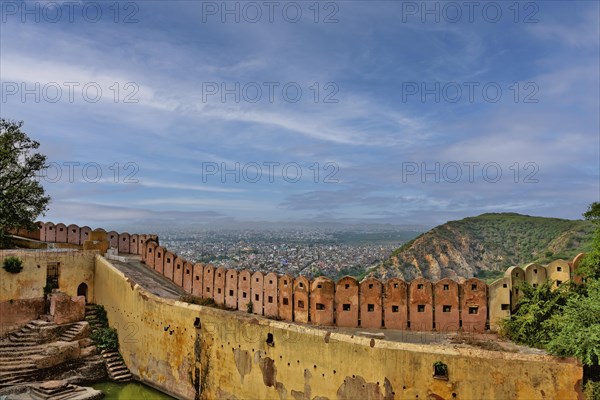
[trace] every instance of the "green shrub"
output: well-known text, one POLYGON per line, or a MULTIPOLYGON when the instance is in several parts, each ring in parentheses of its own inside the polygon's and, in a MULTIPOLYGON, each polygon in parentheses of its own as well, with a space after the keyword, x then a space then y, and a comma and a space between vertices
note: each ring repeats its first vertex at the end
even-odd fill
POLYGON ((251 301, 250 300, 247 304, 247 313, 253 313, 253 302, 251 301))
POLYGON ((535 287, 524 281, 518 288, 522 291, 522 295, 518 302, 516 311, 509 317, 501 322, 502 332, 511 340, 531 347, 544 348, 556 333, 557 326, 552 318, 555 314, 560 314, 567 301, 573 294, 569 289, 568 285, 562 285, 557 289, 553 290, 552 285, 552 281, 547 281, 543 284, 535 287))
POLYGON ((215 306, 216 304, 213 298, 197 298, 195 305, 196 304, 204 306, 215 306))
POLYGON ((182 295, 179 300, 183 302, 200 305, 203 306, 217 306, 213 298, 203 298, 187 294, 186 295, 182 295))
POLYGON ((447 377, 448 375, 448 366, 444 363, 440 361, 436 361, 433 365, 434 369, 434 376, 439 377, 447 377))
POLYGON ((12 256, 5 258, 5 259, 3 263, 3 267, 7 272, 16 274, 17 273, 21 272, 23 268, 23 263, 21 259, 17 257, 12 256))
POLYGON ((600 382, 588 381, 585 386, 584 389, 584 395, 586 400, 600 400, 600 382))
POLYGON ((96 313, 97 318, 99 322, 103 327, 107 327, 109 326, 106 311, 102 305, 94 305, 94 306, 96 313))
POLYGON ((104 327, 94 330, 90 336, 95 343, 97 348, 101 350, 112 350, 117 351, 119 347, 118 338, 118 334, 116 330, 117 329, 104 327))
POLYGON ((190 303, 194 304, 194 296, 188 294, 180 296, 179 301, 190 303))

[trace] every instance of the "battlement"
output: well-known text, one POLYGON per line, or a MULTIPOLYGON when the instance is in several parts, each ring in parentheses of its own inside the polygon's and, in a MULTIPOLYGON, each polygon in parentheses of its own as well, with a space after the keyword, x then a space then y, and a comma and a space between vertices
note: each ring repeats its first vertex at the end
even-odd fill
MULTIPOLYGON (((54 249, 0 251, 0 263, 8 256, 18 256, 23 262, 23 270, 14 274, 0 268, 0 312, 3 330, 12 330, 23 326, 43 313, 46 305, 44 286, 55 279, 60 291, 71 297, 81 296, 104 307, 111 325, 118 328, 120 353, 135 377, 179 398, 301 398, 357 398, 497 398, 577 398, 581 393, 582 366, 575 360, 498 348, 493 351, 472 346, 441 341, 416 343, 399 339, 438 336, 421 332, 379 332, 368 337, 351 329, 315 329, 317 325, 379 329, 449 332, 463 331, 480 332, 499 317, 499 312, 509 315, 519 295, 518 285, 523 280, 538 284, 548 278, 558 281, 571 274, 578 262, 555 261, 546 266, 531 264, 523 268, 514 267, 506 271, 505 277, 489 285, 476 278, 459 280, 444 279, 434 282, 421 278, 408 282, 395 278, 384 281, 369 277, 360 282, 351 277, 344 277, 336 282, 324 277, 315 278, 219 268, 209 264, 193 263, 159 245, 156 235, 131 234, 90 230, 82 244, 71 243, 66 250, 55 241, 54 249), (245 311, 235 312, 178 301, 183 293, 213 301, 225 309, 245 311), (447 376, 435 375, 438 362, 446 366, 447 376), (113 249, 106 258, 98 256, 107 251, 109 239, 113 249), (110 261, 121 247, 120 261, 110 261)), ((51 224, 49 232, 61 224, 51 224)))
MULTIPOLYGON (((572 262, 556 260, 547 265, 532 263, 522 268, 514 266, 508 269, 503 277, 488 285, 477 278, 454 280, 447 278, 435 282, 422 278, 407 282, 396 277, 383 281, 370 277, 358 282, 354 277, 344 277, 335 282, 325 276, 311 280, 303 276, 295 277, 255 271, 218 268, 210 264, 192 263, 160 245, 157 235, 98 230, 106 233, 110 247, 123 254, 138 254, 146 267, 166 277, 195 297, 212 300, 217 304, 233 310, 240 310, 267 317, 286 321, 328 326, 399 329, 404 330, 450 332, 483 332, 487 329, 497 330, 500 319, 510 316, 520 296, 519 283, 526 281, 535 286, 549 279, 557 286, 576 277, 575 270, 583 254, 578 255, 572 262)), ((90 227, 38 222, 39 231, 14 233, 47 242, 83 245, 92 231, 90 227)))

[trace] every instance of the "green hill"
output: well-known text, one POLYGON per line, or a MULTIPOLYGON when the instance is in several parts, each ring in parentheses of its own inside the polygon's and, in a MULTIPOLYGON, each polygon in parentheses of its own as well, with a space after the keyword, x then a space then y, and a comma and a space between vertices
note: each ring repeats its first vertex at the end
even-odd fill
POLYGON ((510 213, 490 213, 455 221, 450 221, 418 236, 393 252, 390 258, 377 270, 376 275, 386 278, 396 276, 409 280, 421 275, 433 279, 440 279, 446 277, 477 277, 490 280, 502 275, 503 271, 513 265, 522 265, 532 262, 546 263, 558 258, 571 259, 578 253, 588 251, 591 245, 593 226, 589 221, 539 217, 510 213))

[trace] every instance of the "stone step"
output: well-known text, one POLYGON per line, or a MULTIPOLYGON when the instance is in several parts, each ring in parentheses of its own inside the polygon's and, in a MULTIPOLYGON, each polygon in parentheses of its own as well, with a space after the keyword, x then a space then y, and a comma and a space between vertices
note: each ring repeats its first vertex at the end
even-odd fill
POLYGON ((43 351, 38 348, 31 348, 33 349, 28 351, 18 350, 14 350, 9 353, 0 354, 0 364, 8 362, 25 362, 30 361, 30 358, 39 354, 43 351))
POLYGON ((20 331, 16 331, 18 332, 14 332, 9 335, 9 339, 11 337, 25 338, 23 337, 35 337, 39 336, 39 332, 37 331, 30 331, 26 332, 20 331))
POLYGON ((113 380, 118 381, 130 380, 132 377, 131 373, 127 372, 128 373, 123 373, 112 377, 113 380))
POLYGON ((23 363, 28 362, 33 362, 31 358, 35 356, 40 353, 31 353, 31 354, 12 356, 0 356, 0 364, 5 365, 9 365, 6 363, 15 363, 19 362, 23 363))
POLYGON ((7 360, 0 361, 0 370, 11 369, 29 368, 35 366, 34 362, 28 359, 26 360, 21 359, 19 360, 15 360, 5 361, 7 360))
POLYGON ((34 371, 24 372, 12 372, 8 373, 0 372, 0 383, 4 383, 8 381, 11 381, 15 379, 25 379, 25 380, 32 376, 34 374, 35 370, 34 371))
POLYGON ((107 365, 108 369, 111 370, 115 370, 125 368, 127 368, 124 363, 123 361, 119 361, 107 365))
POLYGON ((0 382, 0 388, 7 387, 11 387, 25 382, 25 379, 23 378, 16 378, 10 381, 0 382))
POLYGON ((34 339, 26 338, 14 338, 16 339, 12 339, 13 343, 18 343, 30 346, 34 346, 39 344, 38 340, 34 339))
POLYGON ((34 368, 33 370, 31 369, 27 371, 17 370, 15 369, 7 371, 0 371, 0 380, 4 378, 9 377, 20 375, 26 375, 31 373, 31 372, 37 370, 34 368))
POLYGON ((26 343, 15 343, 15 345, 14 346, 6 347, 0 349, 0 355, 3 354, 12 354, 20 352, 25 352, 38 351, 41 349, 39 344, 29 345, 24 344, 26 343))
POLYGON ((0 351, 4 349, 23 348, 28 347, 28 348, 32 346, 25 346, 24 344, 20 343, 7 342, 5 343, 0 343, 0 351))
POLYGON ((0 360, 0 366, 17 366, 24 365, 28 366, 30 365, 34 365, 33 361, 31 359, 27 358, 19 358, 21 359, 17 359, 7 360, 9 359, 4 360, 0 360))
POLYGON ((37 326, 41 326, 54 325, 54 324, 55 323, 42 320, 34 320, 29 323, 37 326))
POLYGON ((123 360, 119 358, 120 359, 116 359, 106 360, 106 363, 107 367, 111 368, 123 365, 123 360))
POLYGON ((19 342, 37 340, 39 337, 39 335, 25 335, 23 334, 19 335, 15 334, 11 334, 8 338, 9 338, 9 342, 19 342))
POLYGON ((37 348, 33 348, 30 350, 15 350, 4 352, 0 352, 0 359, 16 359, 25 357, 37 354, 40 352, 40 349, 36 347, 37 348))
POLYGON ((35 338, 39 336, 39 332, 36 331, 28 332, 17 331, 12 333, 8 335, 9 340, 10 340, 14 338, 35 338))
POLYGON ((36 370, 36 366, 31 364, 28 364, 24 366, 11 365, 13 366, 0 365, 0 373, 17 372, 28 372, 36 370))
POLYGON ((37 369, 34 364, 30 366, 26 367, 14 367, 0 366, 0 374, 5 373, 17 373, 15 374, 27 373, 36 371, 37 369))
POLYGON ((18 346, 20 347, 15 346, 14 348, 5 348, 0 350, 0 357, 5 356, 11 356, 15 357, 21 354, 31 354, 36 353, 40 351, 40 347, 37 345, 33 346, 18 346))

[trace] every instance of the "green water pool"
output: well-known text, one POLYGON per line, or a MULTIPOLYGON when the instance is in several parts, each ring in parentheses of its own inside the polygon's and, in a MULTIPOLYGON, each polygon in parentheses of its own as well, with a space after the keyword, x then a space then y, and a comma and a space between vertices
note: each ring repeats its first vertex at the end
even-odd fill
POLYGON ((137 382, 133 382, 124 384, 120 384, 112 382, 104 382, 91 385, 94 389, 101 390, 105 395, 104 399, 107 400, 173 400, 174 398, 143 384, 137 382))

